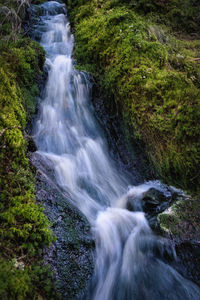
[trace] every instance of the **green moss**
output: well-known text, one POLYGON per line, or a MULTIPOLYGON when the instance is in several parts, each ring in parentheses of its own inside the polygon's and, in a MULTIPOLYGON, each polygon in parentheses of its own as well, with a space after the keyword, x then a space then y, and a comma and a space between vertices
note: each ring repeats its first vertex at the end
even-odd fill
MULTIPOLYGON (((200 114, 200 91, 199 83, 200 69, 197 58, 200 44, 199 40, 187 40, 179 39, 171 35, 169 29, 154 24, 152 20, 138 13, 139 7, 130 6, 129 1, 108 0, 104 1, 86 1, 77 1, 69 2, 70 15, 75 28, 75 37, 76 41, 75 54, 78 63, 77 67, 91 73, 104 91, 107 107, 114 112, 122 116, 124 132, 128 143, 133 140, 145 145, 149 158, 157 174, 166 182, 188 190, 195 191, 199 190, 200 132, 199 122, 200 114)), ((162 2, 155 1, 155 6, 162 2)), ((157 11, 162 11, 161 6, 157 11)))
POLYGON ((50 274, 40 261, 41 252, 43 247, 48 245, 54 240, 50 227, 50 223, 43 212, 43 208, 36 204, 34 184, 34 175, 30 169, 29 162, 26 156, 26 142, 23 136, 23 132, 27 124, 31 119, 35 111, 36 96, 38 93, 37 82, 38 82, 44 60, 44 51, 38 44, 28 39, 23 39, 16 43, 2 44, 1 48, 0 65, 0 160, 0 220, 1 224, 0 233, 0 298, 7 299, 21 299, 30 298, 35 299, 40 296, 41 299, 52 296, 54 288, 50 288, 50 274), (19 268, 23 265, 23 269, 19 268))
POLYGON ((159 215, 158 218, 159 219, 161 228, 165 231, 171 234, 175 237, 181 237, 183 241, 184 240, 196 238, 199 235, 200 231, 200 219, 199 215, 200 205, 199 199, 196 199, 188 198, 184 200, 181 200, 172 205, 169 210, 159 215))
MULTIPOLYGON (((166 25, 170 26, 174 29, 183 31, 194 32, 198 32, 200 27, 199 6, 199 0, 168 0, 164 1, 156 0, 122 0, 126 3, 129 3, 131 7, 138 11, 146 16, 150 17, 156 21, 166 25)), ((121 0, 118 2, 122 2, 121 0)))
POLYGON ((28 270, 26 269, 19 269, 15 267, 15 263, 11 261, 7 262, 6 261, 1 259, 0 262, 0 279, 1 277, 0 286, 0 298, 3 299, 24 299, 29 289, 30 283, 30 278, 28 274, 28 270), (5 292, 7 291, 8 293, 5 292))
POLYGON ((51 274, 47 266, 45 268, 42 262, 38 263, 37 265, 33 264, 32 266, 26 266, 21 258, 18 259, 14 258, 14 259, 7 261, 0 259, 0 298, 6 300, 15 299, 19 300, 28 299, 46 299, 45 296, 50 295, 48 299, 58 299, 54 291, 51 286, 52 285, 51 278, 51 274), (38 287, 40 287, 40 291, 38 293, 38 287))

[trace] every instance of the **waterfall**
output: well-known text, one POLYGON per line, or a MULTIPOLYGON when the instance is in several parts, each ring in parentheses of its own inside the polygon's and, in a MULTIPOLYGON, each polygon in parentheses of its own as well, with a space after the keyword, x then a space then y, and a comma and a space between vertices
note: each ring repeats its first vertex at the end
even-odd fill
POLYGON ((39 101, 39 112, 35 122, 33 135, 38 148, 38 153, 54 171, 56 180, 60 188, 68 194, 72 203, 89 219, 96 244, 96 260, 94 274, 84 298, 88 300, 135 300, 174 299, 178 300, 200 299, 200 292, 197 286, 184 278, 165 262, 162 256, 163 246, 162 241, 152 233, 143 211, 137 211, 131 212, 126 209, 126 196, 131 192, 140 195, 152 187, 165 192, 165 187, 158 181, 146 182, 137 186, 133 186, 130 179, 119 168, 111 156, 102 130, 94 116, 94 110, 90 100, 90 82, 87 74, 75 70, 72 56, 74 40, 67 17, 65 4, 54 1, 49 1, 40 5, 43 13, 35 29, 35 34, 40 37, 40 42, 46 52, 46 66, 48 73, 46 85, 39 101))

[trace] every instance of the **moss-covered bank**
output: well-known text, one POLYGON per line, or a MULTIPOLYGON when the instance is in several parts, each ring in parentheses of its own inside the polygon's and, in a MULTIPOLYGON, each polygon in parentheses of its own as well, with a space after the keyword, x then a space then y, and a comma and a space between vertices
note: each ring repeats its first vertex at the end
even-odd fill
MULTIPOLYGON (((162 7, 162 1, 121 1, 117 0, 93 1, 69 1, 68 5, 71 21, 74 25, 76 42, 75 55, 78 63, 77 67, 90 72, 96 79, 99 85, 104 91, 107 106, 117 114, 122 115, 124 132, 128 142, 132 140, 144 143, 149 159, 157 174, 166 182, 194 192, 199 191, 200 181, 199 171, 200 153, 200 129, 199 125, 200 113, 200 70, 199 59, 200 41, 192 39, 179 39, 170 34, 172 28, 166 27, 169 22, 168 15, 178 4, 172 1, 167 15, 162 9, 157 7, 158 2, 162 7), (165 27, 155 23, 160 15, 166 21, 165 27), (144 9, 141 8, 149 3, 148 15, 144 17, 144 9)), ((171 24, 179 29, 180 21, 185 17, 180 15, 176 22, 171 24)), ((193 29, 199 28, 198 14, 195 15, 193 29)), ((192 1, 188 1, 188 8, 194 10, 195 6, 192 1)), ((181 7, 178 12, 187 13, 181 7)))
POLYGON ((30 165, 27 157, 28 136, 25 130, 35 111, 36 101, 39 92, 38 85, 42 71, 44 60, 44 51, 38 44, 22 36, 22 21, 24 17, 26 6, 30 1, 0 1, 0 12, 1 10, 0 20, 1 24, 0 43, 0 191, 1 189, 0 199, 0 299, 46 299, 57 298, 51 280, 51 275, 47 266, 45 267, 41 258, 42 249, 53 241, 53 235, 50 229, 50 223, 44 213, 42 207, 36 204, 34 170, 30 165))
POLYGON ((50 224, 43 212, 43 209, 37 205, 35 200, 34 173, 29 164, 26 151, 27 147, 27 142, 24 137, 25 129, 28 121, 30 121, 35 109, 35 100, 38 93, 37 83, 40 76, 44 60, 44 51, 39 45, 28 39, 23 39, 14 44, 12 43, 1 45, 0 68, 0 164, 0 187, 1 191, 0 206, 0 216, 1 226, 0 233, 1 237, 0 242, 0 299, 23 299, 27 297, 35 299, 35 297, 48 295, 48 290, 52 293, 50 276, 48 273, 47 268, 43 267, 40 258, 42 248, 53 240, 53 236, 50 228, 50 224))

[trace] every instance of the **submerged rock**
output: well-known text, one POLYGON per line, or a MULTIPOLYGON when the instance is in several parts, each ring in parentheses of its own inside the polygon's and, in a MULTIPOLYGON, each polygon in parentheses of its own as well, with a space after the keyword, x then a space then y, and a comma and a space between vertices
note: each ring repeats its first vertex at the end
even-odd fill
POLYGON ((150 187, 146 191, 138 193, 133 192, 129 192, 126 197, 124 197, 122 201, 123 203, 123 207, 131 211, 144 211, 147 219, 151 228, 159 233, 162 232, 162 228, 160 228, 160 218, 157 216, 170 207, 174 203, 179 200, 183 200, 185 196, 183 192, 172 187, 170 187, 163 185, 157 188, 155 187, 150 187))
POLYGON ((142 200, 143 202, 143 208, 146 213, 151 214, 156 214, 160 212, 160 211, 164 211, 168 206, 171 199, 171 197, 167 197, 164 193, 154 188, 150 188, 144 195, 142 200))
POLYGON ((139 195, 130 195, 127 197, 127 201, 126 208, 131 211, 144 211, 146 214, 154 216, 163 211, 168 207, 172 199, 172 195, 167 195, 163 192, 155 188, 150 188, 150 189, 143 193, 139 195))
POLYGON ((49 264, 53 272, 57 287, 62 299, 73 299, 80 295, 86 286, 89 279, 93 271, 93 258, 94 242, 91 236, 89 224, 87 220, 74 206, 70 204, 70 200, 68 196, 61 191, 55 184, 54 175, 50 167, 48 167, 38 153, 33 153, 31 157, 31 162, 37 168, 36 179, 36 197, 38 204, 42 204, 45 209, 45 213, 52 223, 52 229, 56 236, 56 240, 49 248, 45 250, 44 255, 45 262, 49 264))
POLYGON ((164 201, 166 201, 166 197, 163 192, 160 191, 154 188, 150 188, 144 195, 143 200, 146 204, 147 201, 147 203, 151 203, 153 205, 157 205, 164 201))

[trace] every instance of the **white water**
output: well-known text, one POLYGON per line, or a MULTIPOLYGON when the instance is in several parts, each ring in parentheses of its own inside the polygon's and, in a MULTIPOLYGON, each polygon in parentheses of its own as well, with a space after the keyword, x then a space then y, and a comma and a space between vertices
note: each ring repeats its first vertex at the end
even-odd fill
POLYGON ((112 300, 139 299, 143 300, 166 299, 200 299, 200 292, 196 286, 179 275, 176 271, 166 264, 162 258, 163 244, 153 235, 143 212, 131 212, 125 209, 126 205, 126 196, 130 194, 138 196, 151 187, 155 187, 160 190, 166 189, 158 182, 149 182, 139 186, 133 187, 127 178, 121 173, 109 154, 106 141, 93 115, 93 109, 89 98, 90 85, 86 74, 74 70, 72 55, 74 41, 67 18, 64 5, 57 2, 51 1, 41 5, 44 12, 36 29, 41 35, 41 43, 46 51, 46 65, 48 69, 48 78, 44 92, 40 100, 39 116, 35 125, 34 137, 39 150, 38 152, 54 170, 56 176, 57 184, 70 195, 72 203, 85 214, 91 225, 96 243, 96 260, 94 276, 84 297, 88 300, 112 300))

